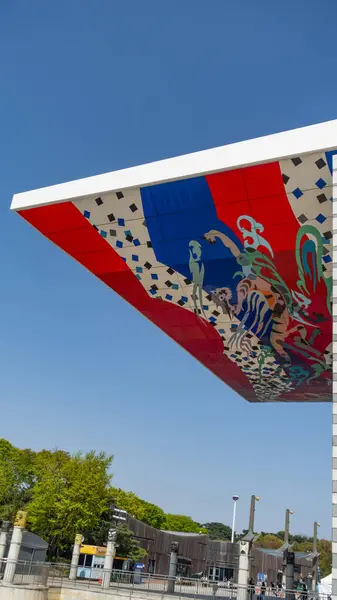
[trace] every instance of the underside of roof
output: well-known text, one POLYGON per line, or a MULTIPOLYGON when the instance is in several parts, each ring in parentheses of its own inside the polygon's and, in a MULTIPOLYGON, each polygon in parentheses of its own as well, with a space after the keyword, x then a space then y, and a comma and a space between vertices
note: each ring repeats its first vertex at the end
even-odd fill
MULTIPOLYGON (((281 401, 331 401, 332 337, 331 301, 332 285, 332 237, 333 159, 337 146, 337 121, 327 123, 124 170, 14 196, 12 206, 21 216, 115 291, 242 396, 252 402, 281 401)), ((152 360, 158 360, 155 348, 152 360)))

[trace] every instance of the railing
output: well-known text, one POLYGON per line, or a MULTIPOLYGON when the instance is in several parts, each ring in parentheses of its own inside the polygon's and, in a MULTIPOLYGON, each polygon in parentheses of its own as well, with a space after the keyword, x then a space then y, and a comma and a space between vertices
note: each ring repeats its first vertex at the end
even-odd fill
POLYGON ((278 599, 291 600, 331 600, 330 596, 309 592, 277 590, 266 587, 265 594, 258 587, 241 587, 230 582, 214 582, 206 579, 178 577, 172 579, 166 575, 158 575, 118 570, 110 572, 98 567, 89 568, 83 567, 78 567, 76 580, 70 580, 70 565, 61 563, 41 563, 25 561, 11 562, 3 558, 0 562, 0 585, 4 578, 5 570, 7 565, 6 576, 9 569, 14 569, 14 576, 13 583, 17 585, 45 585, 58 588, 62 587, 103 591, 104 585, 109 581, 108 588, 115 593, 130 596, 134 594, 141 597, 159 594, 164 595, 173 595, 178 598, 201 600, 215 599, 236 600, 274 600, 278 599), (85 574, 87 578, 81 577, 81 573, 85 574))
POLYGON ((288 591, 282 590, 277 591, 267 587, 264 595, 258 587, 243 587, 227 582, 215 582, 204 579, 177 577, 173 579, 165 575, 131 572, 120 570, 114 570, 110 573, 100 568, 79 568, 77 573, 85 572, 91 575, 85 579, 80 577, 73 581, 69 580, 70 566, 61 564, 52 564, 49 571, 48 586, 55 586, 72 587, 89 589, 102 589, 105 577, 110 578, 109 588, 116 593, 129 596, 133 594, 144 596, 154 594, 173 595, 180 598, 209 599, 207 598, 231 600, 272 600, 276 599, 293 600, 331 600, 329 596, 321 595, 311 592, 288 591))
POLYGON ((0 582, 3 582, 9 576, 13 584, 18 585, 39 585, 46 586, 47 584, 50 565, 49 563, 25 561, 13 561, 6 559, 0 559, 0 582))

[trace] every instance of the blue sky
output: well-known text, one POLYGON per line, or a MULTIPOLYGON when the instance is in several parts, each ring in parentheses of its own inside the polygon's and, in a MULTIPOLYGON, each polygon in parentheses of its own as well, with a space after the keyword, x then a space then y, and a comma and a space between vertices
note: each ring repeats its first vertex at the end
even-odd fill
POLYGON ((293 508, 292 531, 311 533, 314 519, 321 521, 321 535, 330 537, 331 405, 251 405, 240 398, 90 274, 8 210, 13 193, 322 121, 337 117, 337 81, 332 69, 337 17, 336 0, 299 0, 293 2, 202 0, 57 0, 3 0, 0 5, 1 94, 0 99, 1 246, 0 435, 23 447, 62 447, 71 451, 95 448, 115 454, 114 483, 162 506, 167 511, 189 514, 197 520, 231 522, 232 494, 239 493, 238 530, 246 526, 250 493, 262 495, 256 514, 256 529, 277 530, 284 527, 284 508, 293 508))

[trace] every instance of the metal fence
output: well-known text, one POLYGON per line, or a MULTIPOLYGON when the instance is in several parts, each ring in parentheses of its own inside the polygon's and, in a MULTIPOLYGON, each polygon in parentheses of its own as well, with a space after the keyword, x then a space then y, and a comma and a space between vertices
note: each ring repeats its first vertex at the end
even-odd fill
MULTIPOLYGON (((221 599, 228 600, 332 600, 329 596, 318 594, 310 591, 306 592, 293 590, 289 591, 272 589, 267 586, 264 592, 258 587, 241 587, 234 583, 228 582, 213 582, 206 579, 178 577, 172 579, 166 575, 158 575, 120 570, 107 571, 102 568, 96 568, 89 569, 89 577, 84 578, 79 576, 74 580, 69 580, 70 570, 70 565, 61 563, 43 563, 24 561, 11 562, 3 558, 0 562, 0 585, 4 579, 5 569, 7 576, 9 568, 14 570, 14 575, 13 583, 17 585, 39 585, 60 588, 90 589, 94 591, 103 591, 103 585, 106 577, 109 581, 109 589, 115 593, 128 596, 135 595, 140 597, 162 595, 173 595, 177 598, 188 598, 198 600, 221 599)), ((81 573, 80 568, 77 574, 81 573)), ((88 568, 85 573, 88 575, 88 568)))
POLYGON ((213 582, 206 579, 202 579, 181 577, 171 578, 166 575, 157 575, 145 573, 130 572, 122 570, 114 570, 110 573, 102 568, 92 568, 91 577, 86 579, 79 577, 75 580, 69 581, 70 565, 58 564, 51 564, 49 570, 48 585, 52 587, 73 587, 85 589, 93 589, 97 591, 103 587, 104 578, 108 576, 110 590, 123 595, 137 595, 141 597, 158 594, 163 595, 173 595, 178 598, 187 598, 205 600, 211 599, 240 600, 332 600, 327 596, 312 592, 286 591, 282 589, 278 591, 267 587, 264 594, 258 587, 241 587, 234 583, 226 582, 213 582))
POLYGON ((38 585, 45 586, 47 585, 49 569, 50 567, 49 563, 43 563, 27 561, 11 561, 7 559, 0 559, 0 584, 8 574, 12 579, 12 583, 16 585, 38 585))

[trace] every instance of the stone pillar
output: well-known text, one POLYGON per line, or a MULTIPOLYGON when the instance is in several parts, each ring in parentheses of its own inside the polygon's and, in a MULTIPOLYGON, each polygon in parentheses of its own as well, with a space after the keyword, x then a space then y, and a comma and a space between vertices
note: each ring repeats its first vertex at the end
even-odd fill
POLYGON ((178 560, 179 542, 172 542, 171 547, 171 551, 169 569, 168 581, 167 592, 170 593, 174 593, 175 587, 178 560))
POLYGON ((23 530, 26 524, 27 517, 27 513, 23 511, 18 511, 14 525, 10 546, 9 550, 4 574, 3 581, 8 583, 12 583, 14 579, 16 568, 22 542, 22 538, 23 530))
POLYGON ((247 541, 239 541, 239 552, 240 550, 239 559, 238 585, 238 597, 242 600, 246 600, 247 596, 247 592, 249 575, 249 565, 250 543, 247 541))
POLYGON ((295 557, 295 553, 287 551, 286 554, 286 600, 295 600, 294 581, 294 575, 295 557))
MULTIPOLYGON (((7 538, 9 530, 11 524, 10 521, 3 521, 2 524, 0 531, 0 560, 4 558, 7 544, 7 538)), ((1 566, 0 568, 0 573, 1 571, 1 566)))
POLYGON ((77 576, 78 566, 80 554, 80 547, 84 539, 82 535, 83 534, 76 534, 75 539, 72 557, 70 570, 69 577, 70 580, 76 580, 77 576))
POLYGON ((333 600, 337 600, 337 161, 336 156, 333 159, 333 203, 332 232, 333 236, 332 240, 333 244, 333 270, 332 274, 333 280, 332 302, 333 304, 333 337, 332 350, 333 354, 332 389, 332 596, 333 600))
POLYGON ((104 572, 102 581, 102 585, 105 589, 109 588, 115 553, 115 548, 116 530, 110 529, 108 533, 108 538, 105 558, 104 563, 104 572))

